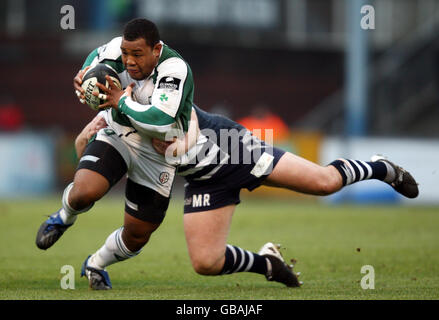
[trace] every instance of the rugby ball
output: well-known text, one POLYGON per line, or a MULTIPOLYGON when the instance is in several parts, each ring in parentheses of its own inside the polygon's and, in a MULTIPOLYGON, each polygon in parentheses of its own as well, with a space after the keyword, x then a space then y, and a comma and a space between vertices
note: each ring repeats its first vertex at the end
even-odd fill
POLYGON ((102 84, 109 88, 109 84, 105 77, 108 74, 112 80, 120 90, 122 87, 117 72, 111 67, 103 63, 100 63, 95 66, 88 69, 82 78, 82 82, 81 86, 84 91, 85 101, 89 107, 94 110, 98 110, 99 105, 103 104, 106 101, 92 94, 95 92, 100 93, 105 93, 96 86, 97 81, 102 84))

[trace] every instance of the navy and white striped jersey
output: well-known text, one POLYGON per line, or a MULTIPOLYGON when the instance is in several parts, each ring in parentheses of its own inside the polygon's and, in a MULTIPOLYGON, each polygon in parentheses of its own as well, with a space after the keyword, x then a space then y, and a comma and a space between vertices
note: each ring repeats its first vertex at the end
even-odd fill
POLYGON ((178 168, 177 174, 184 177, 189 183, 196 184, 211 181, 227 180, 236 173, 238 168, 251 172, 254 177, 258 178, 262 176, 271 169, 273 148, 251 134, 251 132, 241 125, 223 116, 206 112, 195 106, 194 107, 197 115, 200 132, 196 145, 186 154, 187 158, 183 160, 181 164, 178 168), (259 162, 259 166, 254 165, 259 162))

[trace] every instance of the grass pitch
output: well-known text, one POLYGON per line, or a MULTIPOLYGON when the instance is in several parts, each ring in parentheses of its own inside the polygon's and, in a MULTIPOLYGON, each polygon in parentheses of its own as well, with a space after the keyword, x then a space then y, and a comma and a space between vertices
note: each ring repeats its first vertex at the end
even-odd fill
POLYGON ((96 204, 90 212, 83 214, 53 247, 46 251, 39 250, 35 245, 35 235, 41 223, 60 206, 60 198, 0 201, 0 299, 123 299, 172 300, 215 299, 236 300, 345 299, 439 299, 439 207, 373 206, 329 206, 324 204, 289 201, 245 199, 236 211, 228 243, 256 252, 267 241, 283 244, 286 249, 282 251, 285 258, 295 258, 297 262, 295 269, 300 272, 304 285, 298 289, 289 289, 280 284, 267 281, 259 274, 244 273, 215 277, 200 276, 193 271, 188 257, 182 225, 182 198, 174 197, 164 222, 138 257, 108 267, 114 290, 102 292, 91 291, 85 278, 80 278, 80 270, 84 259, 102 245, 109 234, 123 223, 123 198, 116 196, 108 196, 96 204), (75 290, 63 290, 59 284, 63 275, 60 268, 65 265, 72 265, 75 271, 75 290), (375 274, 375 289, 365 290, 361 288, 361 268, 365 265, 373 266, 375 274))

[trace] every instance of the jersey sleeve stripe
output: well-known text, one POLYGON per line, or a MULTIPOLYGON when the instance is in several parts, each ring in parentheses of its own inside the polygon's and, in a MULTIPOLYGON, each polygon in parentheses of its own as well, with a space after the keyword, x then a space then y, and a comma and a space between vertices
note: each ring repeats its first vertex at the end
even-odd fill
POLYGON ((133 101, 127 97, 123 97, 119 100, 118 107, 119 111, 128 116, 140 125, 144 124, 156 126, 163 126, 173 124, 176 120, 154 106, 150 105, 143 106, 137 103, 133 101), (131 105, 136 104, 138 105, 138 110, 141 110, 142 106, 146 110, 140 112, 133 109, 126 103, 127 99, 132 101, 129 102, 131 105))
MULTIPOLYGON (((130 109, 136 112, 140 113, 144 112, 148 110, 153 106, 151 105, 144 105, 136 102, 131 99, 132 98, 126 97, 126 99, 124 99, 124 104, 130 109)), ((119 103, 120 105, 120 102, 119 103)))

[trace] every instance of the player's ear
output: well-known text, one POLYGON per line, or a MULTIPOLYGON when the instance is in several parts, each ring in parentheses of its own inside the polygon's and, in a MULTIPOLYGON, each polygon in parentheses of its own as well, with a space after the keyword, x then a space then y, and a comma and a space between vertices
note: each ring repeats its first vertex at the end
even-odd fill
POLYGON ((153 48, 153 53, 156 58, 157 58, 161 55, 160 54, 162 47, 162 43, 160 42, 156 44, 153 48))

